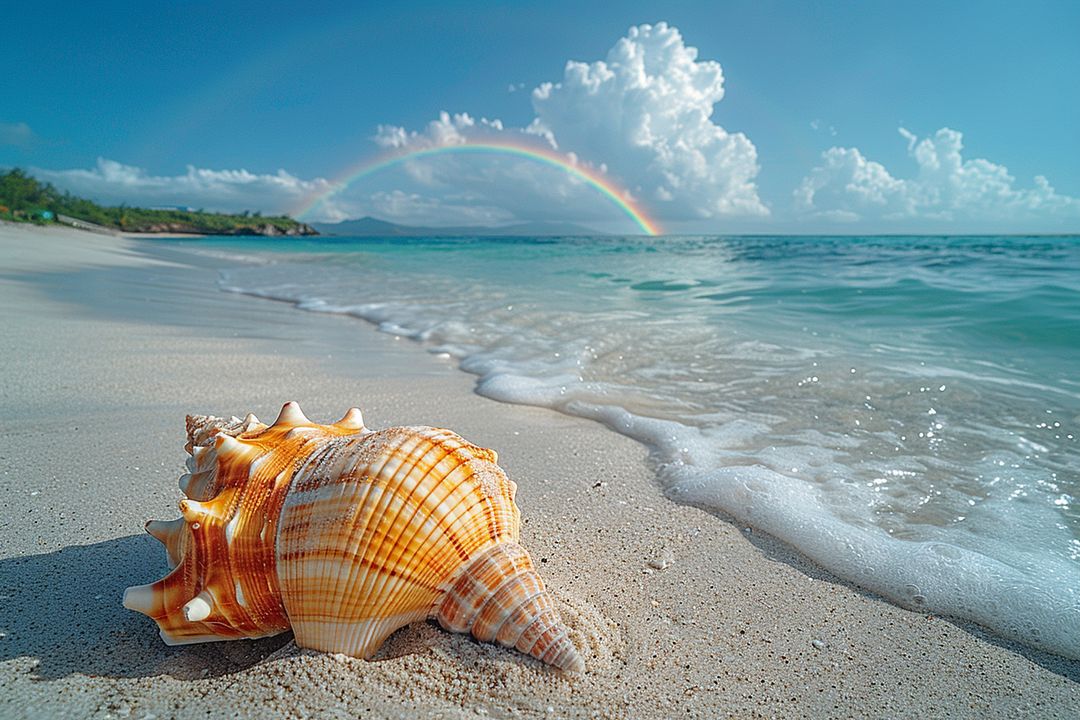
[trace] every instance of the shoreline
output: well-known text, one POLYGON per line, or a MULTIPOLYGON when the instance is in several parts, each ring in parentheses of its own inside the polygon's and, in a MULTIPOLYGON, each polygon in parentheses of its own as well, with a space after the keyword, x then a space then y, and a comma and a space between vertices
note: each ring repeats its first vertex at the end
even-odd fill
POLYGON ((216 289, 216 262, 164 246, 140 247, 138 240, 56 230, 47 237, 64 251, 25 243, 25 234, 0 225, 0 264, 8 417, 0 423, 8 464, 0 492, 8 507, 24 507, 0 542, 0 593, 4 593, 0 669, 4 716, 123 714, 168 716, 214 708, 230 703, 240 716, 374 712, 379 715, 538 717, 556 717, 873 716, 1067 717, 1080 711, 1080 664, 900 608, 840 582, 785 546, 713 515, 667 500, 654 481, 644 447, 597 424, 547 410, 486 400, 473 392, 473 378, 408 341, 396 339, 352 318, 303 312, 216 289), (372 663, 298 650, 287 637, 166 649, 147 619, 118 607, 123 587, 163 575, 164 553, 140 528, 146 519, 176 517, 184 412, 272 416, 285 400, 298 399, 309 417, 324 421, 356 403, 374 428, 409 423, 446 425, 476 443, 497 449, 508 475, 518 483, 525 544, 540 566, 588 663, 584 677, 568 679, 516 654, 420 622, 395 634, 372 663), (77 622, 39 630, 45 617, 68 617, 77 622), (36 606, 33 587, 50 590, 36 606))
MULTIPOLYGON (((38 228, 46 231, 53 230, 67 231, 72 230, 85 234, 95 234, 130 239, 165 239, 222 237, 222 234, 176 231, 126 231, 117 227, 102 226, 72 218, 68 219, 74 222, 80 222, 81 226, 77 227, 67 222, 53 220, 46 224, 13 221, 0 218, 0 227, 12 230, 38 228)), ((235 233, 231 236, 270 237, 318 237, 320 233, 314 232, 305 234, 263 232, 249 234, 235 233)))

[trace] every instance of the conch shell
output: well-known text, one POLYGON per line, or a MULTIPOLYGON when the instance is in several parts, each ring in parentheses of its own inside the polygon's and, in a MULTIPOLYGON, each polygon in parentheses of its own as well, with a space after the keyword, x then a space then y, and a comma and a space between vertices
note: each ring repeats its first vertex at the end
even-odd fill
POLYGON ((565 671, 581 672, 585 666, 526 550, 519 544, 520 516, 514 501, 516 486, 497 465, 496 452, 473 446, 449 430, 426 427, 401 427, 375 431, 365 428, 360 411, 353 407, 337 424, 321 425, 307 420, 296 403, 289 402, 271 427, 249 414, 245 420, 187 416, 189 472, 180 478, 182 519, 147 522, 146 530, 164 543, 172 571, 157 583, 127 588, 122 604, 154 619, 168 645, 275 635, 291 628, 299 646, 369 658, 394 630, 424 618, 436 619, 444 628, 517 649, 565 671))

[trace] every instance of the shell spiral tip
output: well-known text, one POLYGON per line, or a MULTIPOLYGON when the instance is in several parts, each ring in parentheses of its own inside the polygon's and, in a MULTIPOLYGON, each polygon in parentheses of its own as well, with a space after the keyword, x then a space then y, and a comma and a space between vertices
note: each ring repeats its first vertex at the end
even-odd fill
POLYGON ((585 660, 571 643, 564 650, 551 661, 551 664, 565 672, 579 674, 585 672, 585 660))
POLYGON ((585 664, 572 642, 555 606, 553 598, 537 573, 527 552, 513 540, 492 546, 473 558, 446 584, 443 598, 433 614, 444 628, 458 632, 468 631, 478 640, 497 643, 513 648, 567 672, 582 672, 585 664))

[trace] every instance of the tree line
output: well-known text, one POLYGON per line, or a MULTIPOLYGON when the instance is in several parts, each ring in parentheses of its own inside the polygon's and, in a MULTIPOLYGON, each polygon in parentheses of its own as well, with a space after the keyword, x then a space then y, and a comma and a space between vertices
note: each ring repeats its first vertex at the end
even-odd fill
POLYGON ((267 234, 308 234, 310 228, 287 216, 273 216, 263 217, 258 213, 227 214, 177 209, 153 209, 125 206, 104 206, 59 190, 49 183, 40 182, 21 169, 15 168, 0 174, 0 219, 19 222, 48 223, 61 214, 106 227, 129 232, 187 232, 199 234, 267 234))

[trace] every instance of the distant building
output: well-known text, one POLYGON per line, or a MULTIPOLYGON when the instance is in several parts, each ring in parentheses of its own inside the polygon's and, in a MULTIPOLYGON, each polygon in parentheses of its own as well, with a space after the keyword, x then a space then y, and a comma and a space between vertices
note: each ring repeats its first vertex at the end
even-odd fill
POLYGON ((194 208, 189 206, 169 205, 163 205, 161 206, 152 206, 150 210, 170 211, 193 212, 198 211, 194 208))

